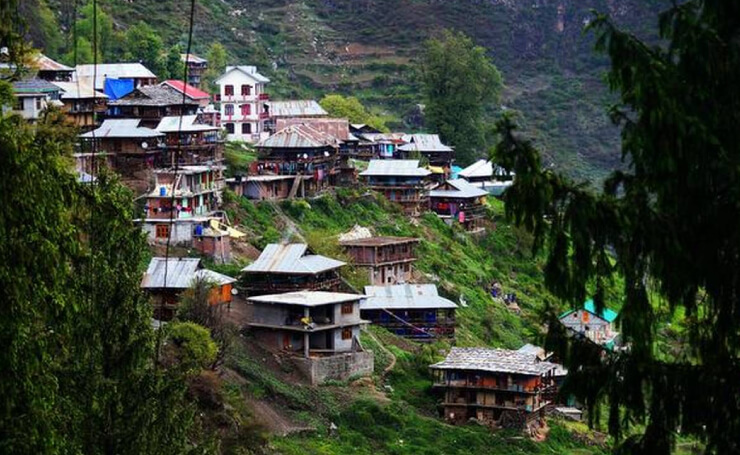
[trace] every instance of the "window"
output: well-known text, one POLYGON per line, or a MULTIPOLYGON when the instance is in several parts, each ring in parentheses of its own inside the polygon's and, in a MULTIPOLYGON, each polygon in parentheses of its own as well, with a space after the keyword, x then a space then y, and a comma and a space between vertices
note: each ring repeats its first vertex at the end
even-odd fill
POLYGON ((244 134, 251 134, 252 130, 251 125, 251 123, 242 123, 241 128, 241 133, 244 134))
POLYGON ((170 227, 168 224, 157 224, 155 228, 155 232, 156 238, 161 239, 165 239, 169 237, 170 227))
POLYGON ((228 134, 234 134, 234 124, 232 123, 225 123, 224 126, 228 134))
POLYGON ((233 96, 234 94, 234 89, 233 85, 226 85, 224 89, 225 96, 233 96))
POLYGON ((342 340, 348 340, 352 339, 352 329, 350 328, 344 328, 342 331, 342 340))
POLYGON ((353 312, 353 304, 351 303, 343 303, 341 309, 341 314, 352 314, 353 312))
POLYGON ((251 94, 251 88, 253 88, 249 85, 241 85, 241 95, 244 96, 250 96, 251 94))
POLYGON ((241 113, 243 116, 247 116, 251 115, 251 105, 249 104, 245 104, 241 105, 241 113))
POLYGON ((229 116, 230 115, 234 115, 234 105, 232 104, 226 104, 225 103, 224 108, 225 115, 229 116))
POLYGON ((42 108, 42 102, 40 98, 37 98, 36 101, 36 108, 37 110, 41 110, 42 108))

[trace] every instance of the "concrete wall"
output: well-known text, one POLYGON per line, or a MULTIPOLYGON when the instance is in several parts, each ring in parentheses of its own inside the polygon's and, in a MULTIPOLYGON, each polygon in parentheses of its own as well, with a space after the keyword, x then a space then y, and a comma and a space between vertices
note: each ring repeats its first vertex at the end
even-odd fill
POLYGON ((351 351, 352 347, 353 339, 359 338, 360 334, 360 326, 358 325, 351 328, 352 332, 352 337, 349 339, 342 339, 342 333, 344 329, 340 328, 334 330, 334 349, 338 352, 351 351))
MULTIPOLYGON (((171 238, 170 242, 176 245, 190 245, 192 242, 195 222, 184 222, 181 219, 172 225, 171 238)), ((158 239, 156 237, 156 225, 161 224, 169 224, 169 220, 163 220, 160 222, 148 221, 142 223, 142 228, 147 234, 147 240, 152 243, 157 242, 166 242, 166 238, 158 239)))
POLYGON ((340 324, 344 325, 357 324, 360 322, 360 307, 358 302, 352 303, 353 310, 351 314, 342 314, 342 304, 335 304, 333 309, 334 315, 333 319, 335 322, 335 324, 340 324))
POLYGON ((603 342, 611 336, 612 330, 611 324, 601 318, 582 309, 581 309, 560 319, 565 326, 579 333, 585 334, 589 338, 598 343, 603 342))
POLYGON ((313 385, 320 384, 329 380, 345 380, 355 376, 366 376, 372 374, 374 366, 374 356, 372 352, 356 352, 350 353, 339 354, 327 357, 305 359, 303 358, 295 359, 295 363, 298 368, 313 385))
POLYGON ((261 324, 284 325, 289 314, 287 306, 255 303, 252 322, 261 324))

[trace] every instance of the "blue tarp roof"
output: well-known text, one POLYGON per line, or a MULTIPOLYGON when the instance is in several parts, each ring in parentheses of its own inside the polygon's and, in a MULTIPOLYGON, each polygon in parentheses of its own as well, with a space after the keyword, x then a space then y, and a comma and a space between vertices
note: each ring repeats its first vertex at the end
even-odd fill
POLYGON ((459 166, 453 165, 451 168, 451 179, 458 179, 458 174, 464 169, 459 166))
POLYGON ((116 79, 106 78, 104 86, 104 90, 105 94, 109 97, 109 100, 115 100, 120 98, 130 93, 134 90, 134 79, 116 79))
MULTIPOLYGON (((597 313, 595 305, 593 299, 589 299, 583 304, 583 309, 594 315, 600 317, 608 322, 612 322, 618 317, 618 313, 608 308, 604 308, 601 314, 597 313)), ((560 315, 561 319, 566 316, 572 313, 575 310, 570 310, 560 315)))

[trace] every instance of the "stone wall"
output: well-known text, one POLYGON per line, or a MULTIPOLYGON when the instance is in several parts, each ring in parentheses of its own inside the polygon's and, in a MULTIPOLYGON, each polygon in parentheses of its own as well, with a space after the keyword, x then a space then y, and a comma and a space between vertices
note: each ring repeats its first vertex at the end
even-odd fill
POLYGON ((330 380, 342 381, 354 376, 366 376, 372 374, 374 366, 374 356, 372 352, 355 352, 332 355, 333 356, 306 359, 304 358, 296 358, 295 362, 298 368, 305 377, 314 385, 320 384, 330 380))

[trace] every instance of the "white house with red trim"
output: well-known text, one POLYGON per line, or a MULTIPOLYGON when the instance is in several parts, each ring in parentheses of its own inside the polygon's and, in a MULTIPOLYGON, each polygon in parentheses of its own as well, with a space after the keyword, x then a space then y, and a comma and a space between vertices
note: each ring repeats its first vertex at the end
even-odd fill
POLYGON ((228 140, 235 141, 257 142, 268 135, 264 133, 264 124, 269 115, 264 106, 269 99, 264 86, 269 83, 269 79, 257 72, 256 66, 227 66, 225 72, 215 82, 219 87, 219 93, 216 97, 216 101, 220 103, 221 119, 222 126, 226 131, 228 140))

